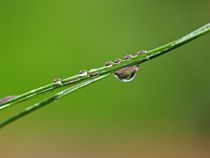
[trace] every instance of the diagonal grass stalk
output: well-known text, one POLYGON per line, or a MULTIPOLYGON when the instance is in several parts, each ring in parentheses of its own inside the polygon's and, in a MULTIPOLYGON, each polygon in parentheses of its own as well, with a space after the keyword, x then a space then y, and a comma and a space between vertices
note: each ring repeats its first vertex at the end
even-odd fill
POLYGON ((95 82, 109 76, 111 74, 106 74, 83 82, 71 87, 64 90, 58 93, 57 93, 46 99, 31 106, 30 106, 22 111, 22 112, 17 113, 14 115, 0 122, 0 128, 1 128, 7 125, 12 122, 17 120, 22 117, 28 114, 45 106, 60 99, 69 94, 77 90, 95 82))
MULTIPOLYGON (((194 39, 199 37, 204 34, 208 33, 210 30, 210 23, 209 23, 205 25, 192 32, 181 38, 172 42, 157 48, 147 51, 147 52, 140 55, 136 55, 130 59, 128 60, 124 60, 120 63, 114 65, 110 67, 103 66, 93 70, 97 71, 99 76, 106 74, 113 73, 117 70, 121 68, 133 65, 137 65, 157 57, 170 51, 189 42, 194 39)), ((91 70, 84 76, 81 76, 80 74, 61 80, 62 84, 59 85, 57 84, 52 83, 41 87, 22 94, 10 100, 0 103, 0 110, 8 107, 19 102, 21 102, 29 99, 33 97, 52 90, 58 88, 74 83, 78 83, 77 82, 89 80, 91 76, 91 74, 90 76, 91 70)))

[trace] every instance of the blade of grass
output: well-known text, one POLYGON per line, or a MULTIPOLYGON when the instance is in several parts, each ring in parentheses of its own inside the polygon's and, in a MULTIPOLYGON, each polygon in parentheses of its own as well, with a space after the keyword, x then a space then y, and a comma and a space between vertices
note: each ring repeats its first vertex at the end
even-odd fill
POLYGON ((45 106, 49 104, 62 98, 67 95, 72 93, 73 92, 86 86, 104 78, 109 76, 111 74, 106 74, 89 80, 78 84, 68 88, 58 93, 57 93, 50 97, 44 100, 33 105, 28 107, 22 111, 11 116, 0 122, 0 128, 1 128, 19 119, 28 114, 45 106))
MULTIPOLYGON (((203 35, 209 32, 210 30, 210 23, 209 23, 205 25, 192 32, 185 36, 179 39, 167 44, 157 48, 151 50, 144 53, 143 54, 134 56, 132 59, 128 60, 124 60, 120 63, 112 66, 113 67, 107 67, 103 66, 99 68, 95 69, 98 73, 99 76, 104 74, 111 73, 112 73, 119 69, 127 66, 140 64, 149 60, 157 57, 185 44, 190 41, 203 35)), ((62 84, 58 85, 52 83, 36 89, 30 91, 22 94, 10 100, 0 103, 0 110, 9 107, 9 106, 29 99, 40 94, 47 92, 52 90, 69 84, 76 83, 81 81, 85 81, 89 79, 90 79, 90 74, 86 75, 87 76, 82 76, 78 74, 79 75, 72 76, 68 78, 61 80, 62 84)))

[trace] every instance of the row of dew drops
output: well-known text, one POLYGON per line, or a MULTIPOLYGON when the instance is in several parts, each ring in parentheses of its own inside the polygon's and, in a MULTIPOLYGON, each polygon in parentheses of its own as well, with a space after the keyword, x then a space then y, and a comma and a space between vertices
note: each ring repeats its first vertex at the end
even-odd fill
MULTIPOLYGON (((140 65, 132 65, 134 66, 129 66, 122 68, 119 69, 115 71, 114 76, 119 80, 123 82, 128 82, 134 79, 137 71, 138 71, 138 66, 140 65)), ((123 60, 119 58, 117 58, 114 62, 110 61, 105 62, 104 66, 108 68, 108 67, 112 67, 114 65, 121 63, 123 61, 128 60, 132 58, 133 58, 133 56, 129 54, 125 56, 123 60)), ((99 74, 96 69, 92 69, 88 71, 86 70, 81 70, 78 75, 80 77, 84 77, 89 75, 89 77, 94 78, 92 77, 97 77, 99 74)), ((63 79, 57 78, 55 80, 54 78, 53 84, 57 86, 61 86, 63 85, 62 80, 63 79)), ((147 52, 145 50, 141 50, 136 53, 137 56, 147 52)))
MULTIPOLYGON (((124 82, 128 82, 134 79, 135 76, 137 71, 138 71, 138 66, 140 65, 132 65, 134 66, 129 66, 122 68, 119 69, 115 71, 114 76, 119 80, 124 82)), ((85 70, 81 70, 78 75, 78 77, 83 77, 88 76, 92 78, 98 76, 99 74, 96 69, 92 69, 89 71, 85 70)), ((126 55, 123 60, 119 58, 117 58, 114 62, 110 61, 105 62, 104 66, 108 68, 109 67, 113 67, 111 66, 116 65, 124 61, 128 60, 134 57, 131 55, 126 55)), ((56 78, 55 80, 54 78, 53 84, 56 86, 62 86, 63 84, 63 83, 62 79, 58 78, 56 78)), ((8 101, 16 97, 17 96, 10 96, 0 99, 0 104, 8 101)), ((136 53, 136 56, 138 56, 147 52, 148 51, 142 50, 141 50, 136 53)), ((30 91, 33 92, 34 92, 34 90, 30 91)))

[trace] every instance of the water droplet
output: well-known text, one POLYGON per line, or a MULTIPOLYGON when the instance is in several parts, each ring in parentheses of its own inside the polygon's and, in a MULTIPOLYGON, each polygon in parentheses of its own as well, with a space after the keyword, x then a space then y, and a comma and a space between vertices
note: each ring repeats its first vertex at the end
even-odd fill
POLYGON ((138 69, 138 65, 133 65, 135 66, 130 66, 119 69, 115 72, 115 77, 119 80, 124 82, 128 82, 134 79, 137 71, 138 69))
POLYGON ((133 56, 129 54, 125 56, 124 59, 125 60, 131 59, 133 56))
POLYGON ((3 103, 8 101, 16 97, 17 96, 8 96, 4 98, 2 98, 0 99, 0 103, 3 103))
POLYGON ((110 67, 114 64, 113 63, 112 61, 109 61, 105 62, 104 66, 106 67, 110 67))
POLYGON ((62 86, 63 85, 62 80, 63 79, 57 78, 53 80, 53 84, 57 86, 62 86))
POLYGON ((90 71, 88 72, 90 77, 94 77, 98 76, 98 73, 96 69, 90 69, 92 70, 88 70, 90 71))
POLYGON ((143 54, 147 52, 145 50, 141 50, 136 53, 137 56, 143 54))
POLYGON ((114 64, 118 64, 121 63, 122 60, 119 58, 117 58, 114 62, 114 64))
POLYGON ((82 76, 87 76, 88 72, 87 74, 87 70, 82 70, 79 72, 79 76, 84 77, 82 76))

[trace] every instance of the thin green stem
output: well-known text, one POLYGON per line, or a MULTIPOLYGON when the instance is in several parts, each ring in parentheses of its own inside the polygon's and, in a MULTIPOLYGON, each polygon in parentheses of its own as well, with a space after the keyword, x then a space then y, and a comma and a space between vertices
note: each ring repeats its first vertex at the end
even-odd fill
MULTIPOLYGON (((118 69, 128 66, 133 65, 140 64, 144 62, 166 53, 194 39, 199 37, 204 34, 205 34, 210 31, 210 23, 207 23, 209 24, 203 26, 198 29, 179 39, 167 44, 149 51, 140 55, 136 55, 131 59, 127 60, 123 60, 122 62, 118 64, 114 64, 113 66, 109 67, 103 66, 93 70, 97 71, 97 72, 99 76, 104 74, 111 73, 115 72, 118 69)), ((19 102, 24 101, 38 95, 52 90, 58 88, 74 83, 76 83, 80 81, 85 81, 89 79, 90 79, 92 70, 90 70, 87 75, 83 76, 79 74, 70 77, 62 80, 62 84, 59 85, 52 83, 36 89, 30 91, 20 95, 8 101, 4 102, 0 104, 0 110, 8 107, 19 102)))
POLYGON ((0 122, 0 128, 1 128, 7 125, 12 122, 13 122, 26 115, 47 105, 58 100, 71 93, 77 90, 95 82, 109 76, 111 74, 105 74, 107 75, 102 75, 98 77, 88 80, 66 89, 58 93, 57 93, 50 97, 29 107, 25 109, 21 112, 17 113, 14 115, 0 122))

